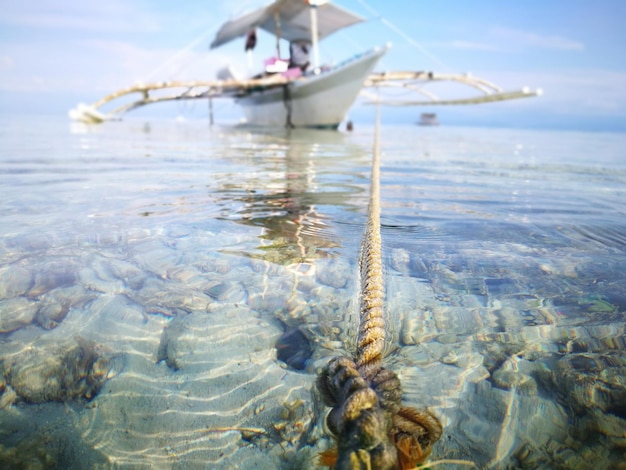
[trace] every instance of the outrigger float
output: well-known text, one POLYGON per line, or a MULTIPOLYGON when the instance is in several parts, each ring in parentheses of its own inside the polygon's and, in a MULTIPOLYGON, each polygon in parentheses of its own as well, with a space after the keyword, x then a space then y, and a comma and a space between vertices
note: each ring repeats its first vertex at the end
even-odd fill
POLYGON ((378 61, 389 49, 389 45, 372 49, 333 66, 319 65, 318 41, 344 28, 363 21, 361 17, 323 0, 276 0, 269 5, 225 23, 218 32, 210 48, 218 47, 236 38, 247 37, 246 48, 249 54, 256 41, 255 29, 260 28, 276 35, 276 57, 266 60, 263 72, 251 78, 239 79, 228 68, 218 72, 218 80, 184 81, 168 81, 130 86, 115 92, 90 105, 80 104, 68 113, 73 120, 92 124, 119 119, 128 111, 150 104, 169 101, 208 99, 211 107, 213 98, 231 98, 242 107, 247 125, 336 128, 343 121, 358 95, 373 89, 398 88, 421 95, 420 99, 384 100, 377 94, 370 93, 367 102, 395 106, 474 104, 536 96, 541 95, 541 90, 524 89, 508 92, 487 81, 467 74, 440 74, 432 72, 410 71, 371 73, 378 61), (441 99, 423 87, 427 84, 438 81, 453 82, 471 87, 480 92, 476 95, 458 99, 441 99), (135 99, 121 104, 109 111, 103 111, 103 107, 122 98, 139 94, 135 99), (281 59, 280 39, 290 41, 290 59, 281 59))

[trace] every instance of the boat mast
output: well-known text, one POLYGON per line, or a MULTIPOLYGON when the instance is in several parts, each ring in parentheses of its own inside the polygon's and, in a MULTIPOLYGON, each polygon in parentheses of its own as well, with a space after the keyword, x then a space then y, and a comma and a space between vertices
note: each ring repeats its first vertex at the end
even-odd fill
POLYGON ((281 28, 280 18, 280 14, 279 10, 275 10, 274 13, 275 30, 276 44, 276 55, 279 60, 281 57, 280 50, 281 28))
POLYGON ((311 38, 311 43, 313 54, 313 70, 317 70, 319 67, 319 58, 318 37, 317 14, 317 6, 327 3, 327 0, 308 0, 310 7, 311 38))

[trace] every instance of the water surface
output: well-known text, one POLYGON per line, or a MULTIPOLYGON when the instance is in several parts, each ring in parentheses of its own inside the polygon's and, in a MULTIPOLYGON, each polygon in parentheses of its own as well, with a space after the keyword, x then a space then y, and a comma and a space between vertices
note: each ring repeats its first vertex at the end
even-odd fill
MULTIPOLYGON (((127 120, 89 128, 49 118, 4 120, 0 133, 0 419, 0 459, 14 465, 27 458, 60 468, 110 467, 149 468, 314 468, 318 453, 332 445, 323 428, 324 409, 314 390, 315 373, 332 355, 352 353, 356 334, 357 260, 367 209, 373 128, 359 125, 354 133, 278 129, 266 131, 193 122, 127 120)), ((626 307, 626 163, 624 134, 404 126, 382 126, 382 230, 387 289, 388 365, 401 376, 406 404, 429 408, 444 422, 444 435, 433 451, 433 459, 473 460, 479 467, 572 468, 611 467, 623 458, 626 409, 624 314, 626 307)))

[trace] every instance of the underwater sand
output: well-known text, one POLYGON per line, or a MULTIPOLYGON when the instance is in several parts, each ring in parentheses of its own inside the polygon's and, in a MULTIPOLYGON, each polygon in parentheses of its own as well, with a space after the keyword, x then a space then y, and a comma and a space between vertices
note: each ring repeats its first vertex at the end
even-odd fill
MULTIPOLYGON (((322 426, 325 410, 314 388, 316 372, 332 356, 352 352, 356 335, 357 260, 366 212, 372 128, 358 128, 354 134, 315 131, 263 132, 227 127, 208 129, 205 122, 172 123, 131 120, 90 129, 44 118, 31 125, 17 121, 5 124, 0 135, 0 188, 4 196, 0 211, 0 461, 7 468, 21 464, 42 468, 315 468, 318 454, 333 444, 322 426)), ((625 136, 614 134, 388 126, 382 129, 382 225, 389 337, 386 363, 402 380, 406 405, 430 408, 444 423, 444 434, 433 450, 432 459, 472 460, 480 468, 620 468, 626 453, 626 349, 624 312, 626 308, 625 136)))

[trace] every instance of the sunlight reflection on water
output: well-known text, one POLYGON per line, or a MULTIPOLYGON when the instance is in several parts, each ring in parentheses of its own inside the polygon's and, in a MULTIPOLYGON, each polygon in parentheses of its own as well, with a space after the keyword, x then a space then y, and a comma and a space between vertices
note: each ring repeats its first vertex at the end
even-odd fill
MULTIPOLYGON (((368 195, 372 129, 363 127, 352 133, 208 127, 204 122, 113 122, 101 127, 67 127, 67 123, 43 118, 34 129, 17 120, 5 124, 1 149, 0 336, 0 461, 18 453, 66 466, 69 454, 82 456, 82 468, 103 464, 230 468, 234 465, 275 467, 284 458, 299 468, 308 468, 330 443, 322 431, 320 402, 312 392, 316 371, 331 355, 353 351, 356 332, 357 263, 368 195), (299 371, 277 359, 276 342, 287 350, 297 349, 299 371), (61 413, 58 402, 67 402, 69 411, 61 413)), ((479 465, 580 467, 583 454, 608 467, 618 461, 623 444, 626 359, 624 336, 626 235, 624 207, 626 180, 624 135, 501 130, 388 126, 382 132, 382 228, 387 286, 388 364, 401 375, 407 404, 429 407, 445 421, 444 439, 434 448, 435 457, 473 460, 479 465)))

